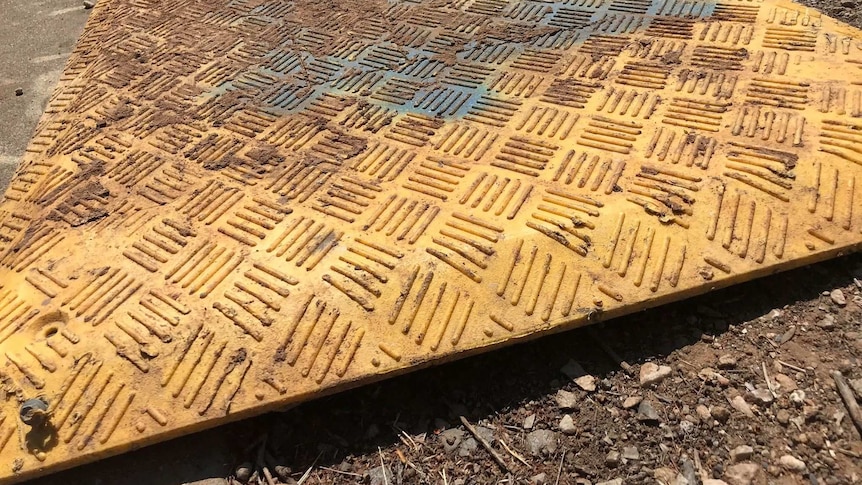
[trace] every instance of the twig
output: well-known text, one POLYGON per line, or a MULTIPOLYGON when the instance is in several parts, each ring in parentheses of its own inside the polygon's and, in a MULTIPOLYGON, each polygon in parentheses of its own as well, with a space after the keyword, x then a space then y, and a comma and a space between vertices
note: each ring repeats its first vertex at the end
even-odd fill
POLYGON ((268 485, 276 485, 276 483, 272 475, 267 466, 263 466, 262 470, 265 478, 268 485))
POLYGON ((833 370, 831 374, 850 416, 856 427, 858 432, 862 435, 862 411, 859 407, 854 395, 841 372, 833 370))
POLYGON ((854 458, 862 458, 862 455, 859 454, 852 451, 853 450, 848 450, 839 448, 835 448, 835 450, 843 454, 845 454, 854 458))
POLYGON ((806 373, 805 372, 807 371, 805 369, 798 367, 788 363, 781 360, 776 359, 777 362, 781 365, 797 371, 798 372, 806 373))
POLYGON ((591 327, 587 332, 606 354, 628 374, 634 374, 634 368, 626 362, 604 341, 600 338, 591 327))
POLYGON ((488 451, 499 466, 505 471, 511 473, 510 468, 497 451, 492 448, 490 444, 481 436, 480 436, 475 428, 464 416, 459 416, 462 423, 481 445, 488 451))
POLYGON ((504 440, 500 439, 499 441, 503 448, 507 450, 511 455, 526 466, 528 467, 530 466, 528 462, 519 454, 513 450, 508 446, 504 440))
POLYGON ((382 449, 378 446, 378 452, 381 464, 381 468, 383 475, 384 481, 384 485, 389 485, 388 477, 386 472, 387 470, 382 453, 382 449))
POLYGON ((362 478, 362 475, 351 472, 344 471, 324 466, 322 466, 319 468, 338 474, 362 478))
POLYGON ((419 474, 420 476, 423 480, 427 480, 427 475, 424 471, 420 469, 414 464, 409 460, 407 460, 406 464, 419 474))
POLYGON ((313 462, 312 464, 300 478, 297 482, 297 485, 302 485, 309 477, 317 462, 321 456, 322 456, 323 452, 320 452, 313 462))
POLYGON ((762 369, 763 373, 766 383, 768 389, 773 397, 773 398, 777 398, 778 397, 775 391, 770 378, 767 371, 767 366, 766 368, 765 362, 762 361, 762 369))
POLYGON ((564 457, 565 459, 566 450, 564 447, 561 451, 561 456, 560 463, 558 469, 558 473, 555 481, 555 485, 559 485, 559 483, 561 476, 563 465, 564 457))
POLYGON ((446 470, 444 467, 440 473, 440 474, 443 479, 444 483, 444 485, 448 485, 448 482, 446 474, 446 470))

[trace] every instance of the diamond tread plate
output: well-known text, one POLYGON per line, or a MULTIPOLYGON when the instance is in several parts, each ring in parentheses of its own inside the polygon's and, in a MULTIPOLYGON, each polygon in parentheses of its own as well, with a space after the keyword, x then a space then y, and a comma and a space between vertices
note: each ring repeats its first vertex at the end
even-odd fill
POLYGON ((791 2, 722 0, 434 0, 388 1, 178 0, 101 0, 94 10, 0 210, 0 372, 5 398, 0 405, 0 476, 4 482, 21 480, 418 367, 656 305, 856 249, 862 239, 862 37, 858 31, 791 2), (31 428, 19 419, 19 405, 38 396, 48 403, 48 422, 31 428))

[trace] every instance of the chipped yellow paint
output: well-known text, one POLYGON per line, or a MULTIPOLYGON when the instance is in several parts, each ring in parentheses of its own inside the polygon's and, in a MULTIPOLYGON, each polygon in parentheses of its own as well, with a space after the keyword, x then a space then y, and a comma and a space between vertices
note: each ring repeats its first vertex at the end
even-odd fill
POLYGON ((860 33, 806 8, 784 1, 622 0, 400 0, 330 1, 237 0, 100 0, 0 209, 0 377, 6 397, 0 408, 0 478, 8 482, 46 473, 421 366, 649 307, 856 249, 862 239, 862 104, 860 33))

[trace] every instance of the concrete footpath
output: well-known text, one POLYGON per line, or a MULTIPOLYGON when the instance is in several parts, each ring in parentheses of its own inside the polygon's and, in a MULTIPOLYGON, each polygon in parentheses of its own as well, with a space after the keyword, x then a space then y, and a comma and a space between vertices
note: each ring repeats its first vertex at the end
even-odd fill
POLYGON ((5 191, 59 78, 65 63, 82 31, 90 10, 84 10, 82 0, 0 0, 0 191, 5 191))

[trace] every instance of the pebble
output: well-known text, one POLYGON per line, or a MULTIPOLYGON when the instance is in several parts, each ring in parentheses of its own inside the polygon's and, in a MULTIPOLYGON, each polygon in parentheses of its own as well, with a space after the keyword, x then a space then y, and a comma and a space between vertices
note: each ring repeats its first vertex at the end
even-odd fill
POLYGON ((794 391, 799 388, 794 379, 784 374, 779 373, 774 376, 775 382, 779 385, 781 390, 785 392, 790 392, 794 391))
POLYGON ((558 426, 561 432, 566 435, 573 435, 577 433, 577 428, 571 415, 566 414, 561 420, 558 426))
POLYGON ((833 303, 841 307, 846 306, 847 302, 842 290, 840 289, 835 289, 830 292, 830 297, 833 303))
POLYGON ((95 6, 96 2, 95 0, 84 0, 83 3, 84 10, 85 9, 91 9, 95 6))
POLYGON ((740 445, 733 449, 730 453, 731 461, 737 463, 749 460, 752 456, 754 452, 753 447, 746 445, 740 445))
POLYGON ((748 393, 750 400, 755 403, 760 405, 767 406, 771 404, 774 400, 772 393, 767 389, 758 388, 748 393))
POLYGON ((754 463, 739 463, 728 467, 723 477, 728 484, 733 485, 752 485, 757 477, 762 474, 762 470, 760 466, 754 463))
POLYGON ((644 399, 640 396, 629 396, 623 401, 622 406, 625 409, 630 409, 638 405, 644 399))
POLYGON ((660 417, 654 406, 651 402, 647 400, 642 400, 638 407, 637 415, 637 419, 642 422, 654 423, 658 423, 660 421, 660 417))
POLYGON ((745 400, 742 396, 738 395, 733 398, 730 401, 731 406, 735 409, 743 414, 749 418, 753 418, 754 414, 749 404, 745 400))
POLYGON ((523 428, 528 430, 533 428, 535 424, 536 419, 536 415, 535 414, 531 414, 524 419, 522 426, 523 428))
POLYGON ((235 474, 236 479, 242 483, 246 483, 251 477, 252 472, 253 472, 251 463, 247 462, 244 462, 237 467, 235 474))
POLYGON ((801 460, 791 455, 783 455, 779 460, 779 464, 786 470, 794 472, 803 472, 806 468, 806 464, 801 460))
POLYGON ((21 88, 17 88, 15 91, 15 96, 22 96, 24 93, 23 89, 21 88))
POLYGON ((702 484, 705 485, 729 485, 725 481, 718 479, 705 479, 707 480, 703 480, 702 484))
POLYGON ((727 422, 731 415, 730 410, 723 406, 713 406, 710 410, 711 415, 715 418, 718 422, 723 423, 727 422))
POLYGON ((629 447, 624 447, 621 455, 623 459, 630 460, 639 460, 640 458, 639 451, 637 447, 633 446, 627 446, 629 447))
POLYGON ((282 465, 277 465, 273 468, 276 474, 282 481, 286 483, 290 477, 292 470, 290 467, 282 465))
POLYGON ((527 443, 527 447, 531 454, 535 456, 540 456, 544 454, 551 455, 557 450, 557 434, 549 430, 541 429, 543 430, 536 430, 529 433, 526 438, 527 443))
POLYGON ((686 484, 695 485, 699 482, 695 468, 694 464, 688 456, 684 455, 681 459, 681 471, 686 484))
POLYGON ((596 485, 623 485, 623 479, 621 478, 617 478, 615 479, 596 483, 596 485))
POLYGON ((776 414, 776 420, 782 425, 786 425, 789 423, 790 419, 790 415, 788 411, 783 409, 779 410, 776 414))
POLYGON ((640 369, 640 375, 639 375, 641 387, 647 387, 655 385, 662 381, 672 373, 672 368, 668 366, 660 366, 651 362, 649 362, 642 365, 640 369))
POLYGON ((543 485, 547 483, 547 477, 545 473, 540 473, 531 477, 529 483, 532 485, 543 485))
POLYGON ((798 389, 790 393, 789 399, 795 406, 800 406, 804 404, 805 398, 806 396, 804 390, 798 389))
POLYGON ((597 386, 595 377, 591 375, 586 375, 579 377, 574 380, 575 384, 585 391, 592 392, 596 390, 597 386))
POLYGON ((619 452, 615 450, 611 450, 606 456, 605 461, 605 465, 611 468, 615 468, 620 465, 621 460, 621 456, 619 452))
POLYGON ((702 379, 707 382, 713 382, 718 384, 721 386, 726 386, 730 384, 729 379, 717 372, 711 368, 707 367, 702 369, 698 372, 698 376, 702 379))
POLYGON ((575 394, 571 392, 563 390, 559 390, 555 397, 556 402, 559 408, 564 409, 575 409, 577 405, 577 400, 575 394))
POLYGON ((366 472, 367 479, 366 483, 370 483, 370 485, 386 485, 394 480, 394 476, 391 470, 386 467, 381 465, 366 472))
POLYGON ((478 443, 476 439, 472 437, 470 437, 465 440, 463 440, 458 448, 458 456, 466 458, 471 457, 473 453, 478 449, 478 443))
POLYGON ((653 472, 653 478, 661 484, 666 485, 672 485, 678 473, 672 469, 665 467, 656 468, 653 472))
POLYGON ((462 430, 456 428, 452 428, 444 431, 439 434, 439 438, 443 446, 445 451, 450 453, 455 451, 458 447, 463 439, 465 432, 462 430))
POLYGON ((830 314, 826 314, 824 317, 816 322, 816 325, 822 329, 827 331, 831 330, 835 328, 835 320, 834 316, 830 314))
POLYGON ((708 422, 712 419, 712 415, 708 408, 704 404, 700 404, 694 409, 699 418, 703 421, 708 422))
POLYGON ((717 364, 719 369, 734 369, 737 365, 738 361, 733 355, 729 354, 725 354, 720 356, 717 364))

